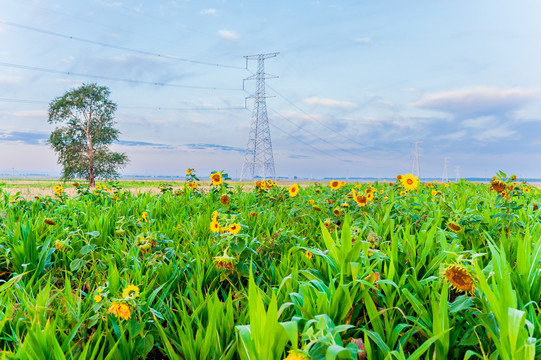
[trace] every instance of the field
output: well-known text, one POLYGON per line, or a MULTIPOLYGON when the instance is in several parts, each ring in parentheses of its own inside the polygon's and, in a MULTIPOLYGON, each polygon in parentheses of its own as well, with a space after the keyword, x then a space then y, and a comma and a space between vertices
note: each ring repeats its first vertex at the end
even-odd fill
POLYGON ((185 183, 155 186, 152 193, 145 187, 116 182, 99 184, 94 190, 80 184, 51 185, 32 194, 33 184, 25 184, 27 191, 6 182, 0 204, 0 352, 5 359, 421 359, 532 359, 541 357, 541 209, 541 192, 535 187, 500 172, 489 184, 461 183, 419 183, 412 175, 399 176, 395 182, 280 184, 269 181, 251 185, 232 184, 222 172, 211 175, 212 183, 200 181, 191 169, 185 183))

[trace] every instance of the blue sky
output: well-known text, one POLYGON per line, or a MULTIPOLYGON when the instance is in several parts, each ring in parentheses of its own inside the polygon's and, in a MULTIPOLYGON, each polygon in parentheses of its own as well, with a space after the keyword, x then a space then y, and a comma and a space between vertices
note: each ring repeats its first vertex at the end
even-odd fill
POLYGON ((419 140, 421 176, 442 177, 444 158, 448 158, 448 178, 454 178, 458 166, 462 177, 490 177, 500 170, 526 177, 541 177, 541 51, 539 47, 541 2, 532 0, 426 1, 187 1, 23 0, 2 2, 0 25, 0 172, 24 172, 59 173, 56 156, 45 142, 54 126, 47 124, 48 102, 70 89, 92 81, 110 87, 112 100, 117 103, 116 122, 122 134, 114 149, 128 153, 131 162, 122 173, 148 175, 183 175, 186 167, 195 167, 203 177, 213 170, 225 170, 233 177, 240 175, 251 118, 252 103, 244 99, 254 91, 255 82, 242 82, 256 70, 256 62, 249 62, 247 71, 244 55, 279 52, 279 56, 265 61, 266 72, 280 77, 267 80, 267 104, 276 170, 278 176, 323 177, 389 177, 412 170, 412 142, 419 140))

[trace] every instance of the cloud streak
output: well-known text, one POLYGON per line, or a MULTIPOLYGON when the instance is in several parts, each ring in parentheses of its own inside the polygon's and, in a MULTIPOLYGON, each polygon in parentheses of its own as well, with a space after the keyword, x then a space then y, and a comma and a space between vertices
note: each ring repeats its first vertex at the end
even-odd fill
POLYGON ((217 10, 213 8, 207 8, 209 9, 204 9, 200 11, 200 14, 203 15, 215 15, 217 12, 217 10))
POLYGON ((13 142, 17 142, 30 145, 45 145, 49 138, 49 134, 37 132, 14 131, 8 132, 10 131, 4 131, 0 130, 0 140, 4 141, 13 142))
POLYGON ((239 152, 243 153, 245 150, 240 148, 231 146, 214 144, 204 143, 200 143, 196 144, 186 144, 186 145, 189 149, 198 150, 213 150, 230 151, 239 152))
POLYGON ((165 144, 148 142, 140 141, 131 141, 121 140, 116 142, 118 144, 123 146, 140 147, 151 147, 155 149, 174 149, 177 147, 176 146, 165 144))
POLYGON ((315 97, 303 98, 303 102, 309 105, 316 106, 323 106, 336 108, 349 109, 353 109, 357 107, 357 104, 347 101, 343 101, 325 98, 315 97))
POLYGON ((235 41, 240 40, 240 37, 236 32, 227 30, 225 29, 223 29, 218 31, 218 35, 222 38, 229 41, 235 41))
POLYGON ((415 107, 429 109, 449 113, 458 118, 467 118, 494 115, 505 114, 518 109, 534 101, 539 99, 539 91, 523 89, 503 89, 495 88, 479 87, 425 95, 421 100, 411 104, 415 107))

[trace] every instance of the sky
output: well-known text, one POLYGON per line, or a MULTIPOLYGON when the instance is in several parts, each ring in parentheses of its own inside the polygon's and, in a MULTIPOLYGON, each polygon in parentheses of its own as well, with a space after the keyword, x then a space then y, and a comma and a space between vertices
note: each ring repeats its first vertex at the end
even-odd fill
POLYGON ((412 172, 414 142, 418 142, 421 177, 442 178, 447 163, 447 177, 491 177, 500 170, 526 178, 541 178, 541 47, 540 1, 536 0, 377 1, 229 0, 204 1, 0 0, 0 174, 60 174, 61 168, 47 141, 55 126, 47 123, 49 103, 69 90, 90 82, 110 88, 110 99, 118 105, 114 120, 121 134, 112 149, 128 154, 130 161, 122 175, 183 176, 186 168, 194 168, 202 178, 214 170, 223 170, 235 179, 240 176, 252 118, 254 81, 242 81, 257 72, 257 62, 243 56, 278 52, 278 56, 265 60, 265 73, 278 77, 266 79, 266 102, 277 176, 309 178, 368 177, 382 178, 412 172))

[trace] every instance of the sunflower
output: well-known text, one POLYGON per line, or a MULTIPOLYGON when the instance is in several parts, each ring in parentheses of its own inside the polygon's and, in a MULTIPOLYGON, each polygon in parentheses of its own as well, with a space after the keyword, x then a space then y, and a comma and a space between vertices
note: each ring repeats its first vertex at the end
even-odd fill
POLYGON ((436 190, 432 190, 431 193, 432 196, 436 196, 438 193, 438 191, 436 190))
POLYGON ((310 260, 312 260, 313 256, 313 255, 310 251, 306 251, 304 255, 310 260))
POLYGON ((445 270, 444 274, 445 278, 456 290, 468 292, 473 292, 475 288, 474 280, 466 268, 460 265, 449 265, 445 270))
POLYGON ((337 217, 339 217, 342 213, 342 212, 339 208, 335 208, 333 211, 333 215, 337 217))
POLYGON ((104 299, 98 294, 97 293, 94 297, 94 301, 97 303, 101 302, 104 299))
POLYGON ((326 219, 324 222, 324 225, 328 230, 331 226, 331 221, 330 219, 326 219))
POLYGON ((229 204, 230 198, 227 194, 223 194, 220 198, 220 202, 225 206, 227 206, 229 204))
POLYGON ((223 180, 222 176, 220 172, 214 172, 216 173, 212 173, 209 177, 211 180, 213 186, 218 186, 222 184, 223 184, 223 180))
POLYGON ((502 180, 494 179, 493 179, 490 184, 490 189, 498 193, 500 193, 506 190, 506 184, 502 180))
POLYGON ((134 299, 138 297, 139 297, 139 289, 137 286, 133 285, 129 285, 123 290, 123 294, 122 294, 125 299, 134 299))
POLYGON ((64 190, 63 191, 63 187, 60 183, 60 185, 55 185, 53 189, 54 189, 55 195, 59 196, 60 198, 63 194, 64 190))
POLYGON ((367 200, 367 201, 371 201, 374 200, 374 194, 373 192, 369 192, 369 194, 368 192, 366 196, 367 200))
POLYGON ((452 222, 449 222, 447 225, 452 231, 457 232, 461 230, 461 227, 459 225, 452 222))
POLYGON ((212 220, 210 224, 210 228, 211 232, 216 233, 220 231, 220 225, 218 221, 216 220, 212 220))
POLYGON ((241 228, 240 224, 238 223, 234 223, 227 228, 228 232, 234 235, 238 234, 241 228))
POLYGON ((57 251, 63 252, 67 247, 67 242, 64 240, 56 240, 54 245, 57 251))
POLYGON ((396 176, 396 180, 399 181, 401 181, 403 176, 404 175, 400 175, 400 174, 396 176))
POLYGON ((117 301, 113 301, 113 302, 107 312, 107 313, 115 315, 117 318, 121 318, 122 319, 127 320, 131 319, 131 306, 128 304, 123 302, 117 301))
POLYGON ((352 194, 353 200, 359 205, 357 206, 363 207, 368 203, 368 199, 366 196, 362 195, 356 195, 358 194, 354 191, 356 190, 352 190, 352 194))
POLYGON ((186 170, 186 175, 188 176, 192 175, 192 170, 193 169, 189 168, 187 169, 186 170))
POLYGON ((215 263, 217 268, 221 270, 228 270, 230 271, 234 270, 235 265, 234 263, 236 259, 232 257, 227 254, 227 249, 226 249, 223 254, 224 255, 220 256, 214 257, 215 263))
POLYGON ((411 174, 406 174, 400 180, 406 191, 409 191, 414 190, 417 188, 418 184, 418 178, 415 177, 411 174))
POLYGON ((292 350, 284 360, 307 360, 308 358, 303 353, 298 350, 292 350))
POLYGON ((289 192, 289 196, 291 197, 295 197, 299 192, 299 186, 297 184, 293 184, 288 190, 289 192))
POLYGON ((340 186, 340 181, 336 180, 333 180, 330 182, 330 186, 332 191, 337 190, 340 186))
POLYGON ((187 187, 191 189, 196 189, 198 187, 198 183, 195 181, 191 181, 187 183, 187 187))

